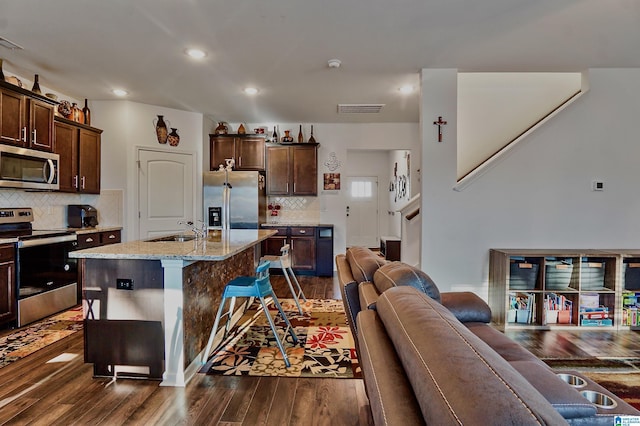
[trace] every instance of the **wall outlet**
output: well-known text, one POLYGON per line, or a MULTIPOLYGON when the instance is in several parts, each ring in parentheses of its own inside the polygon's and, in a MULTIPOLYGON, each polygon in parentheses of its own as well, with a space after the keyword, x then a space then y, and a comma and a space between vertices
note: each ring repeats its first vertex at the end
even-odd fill
POLYGON ((117 279, 116 288, 116 289, 121 290, 133 290, 133 279, 117 279))

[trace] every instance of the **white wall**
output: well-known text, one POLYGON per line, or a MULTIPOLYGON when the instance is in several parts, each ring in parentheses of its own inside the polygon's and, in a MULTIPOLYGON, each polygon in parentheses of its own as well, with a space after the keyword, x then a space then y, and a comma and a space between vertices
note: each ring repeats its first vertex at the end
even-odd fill
POLYGON ((411 188, 411 172, 409 169, 413 160, 410 150, 391 150, 389 154, 387 169, 389 170, 389 181, 387 184, 386 192, 389 203, 389 212, 388 229, 385 235, 401 237, 401 215, 399 211, 407 204, 412 195, 411 188), (389 183, 394 183, 394 190, 390 192, 389 183), (404 191, 401 187, 404 180, 404 191), (394 168, 396 171, 396 176, 394 179, 394 168))
POLYGON ((423 210, 422 265, 442 290, 472 290, 483 297, 487 297, 489 248, 589 248, 596 249, 619 248, 637 248, 640 241, 640 229, 637 225, 640 208, 640 201, 637 196, 639 145, 637 140, 640 129, 640 69, 591 69, 588 74, 590 91, 515 148, 506 158, 461 192, 452 191, 456 178, 456 70, 423 70, 421 110, 423 154, 422 206, 423 210), (442 143, 436 143, 430 124, 439 115, 449 122, 442 143), (591 185, 594 178, 605 181, 605 191, 592 192, 591 185))
POLYGON ((458 98, 457 111, 459 125, 457 131, 458 154, 457 177, 462 177, 548 114, 581 89, 581 73, 521 73, 458 73, 458 98))
MULTIPOLYGON (((123 240, 137 239, 138 222, 137 217, 137 178, 136 147, 145 146, 165 149, 170 152, 184 152, 195 153, 198 167, 196 176, 202 175, 203 142, 203 118, 202 114, 125 101, 95 101, 90 104, 92 115, 92 125, 104 130, 102 137, 102 162, 101 166, 102 176, 101 189, 121 189, 125 190, 124 203, 124 225, 123 240), (157 143, 154 120, 158 115, 163 115, 168 126, 177 128, 180 136, 180 144, 176 147, 157 143)), ((197 179, 196 193, 198 198, 196 205, 201 207, 201 179, 197 179)), ((202 209, 197 209, 197 219, 202 219, 202 209)))

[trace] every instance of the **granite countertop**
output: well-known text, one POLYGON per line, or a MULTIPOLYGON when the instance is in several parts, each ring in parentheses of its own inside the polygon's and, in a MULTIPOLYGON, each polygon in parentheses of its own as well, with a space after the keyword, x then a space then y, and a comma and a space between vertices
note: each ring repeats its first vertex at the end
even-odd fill
POLYGON ((296 223, 289 222, 285 223, 265 223, 261 224, 261 227, 289 227, 293 226, 298 227, 332 227, 335 225, 331 224, 309 223, 296 223))
POLYGON ((201 260, 208 261, 216 261, 225 259, 255 245, 277 233, 273 230, 258 230, 232 229, 226 233, 219 231, 210 231, 206 240, 192 240, 183 242, 171 241, 157 241, 141 240, 114 244, 70 252, 70 257, 77 258, 110 259, 175 260, 197 261, 201 260))
POLYGON ((0 244, 15 244, 18 240, 18 238, 16 237, 11 237, 9 238, 0 238, 0 244))
POLYGON ((99 232, 106 232, 122 230, 122 226, 95 226, 97 227, 89 228, 68 228, 69 231, 72 231, 79 235, 82 234, 92 233, 99 232))

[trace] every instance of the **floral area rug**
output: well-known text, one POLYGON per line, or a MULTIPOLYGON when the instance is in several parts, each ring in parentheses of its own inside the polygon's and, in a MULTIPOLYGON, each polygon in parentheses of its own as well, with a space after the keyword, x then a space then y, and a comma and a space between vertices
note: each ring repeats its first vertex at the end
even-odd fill
POLYGON ((0 368, 4 367, 74 333, 83 329, 83 314, 82 307, 76 307, 56 315, 15 330, 1 337, 0 338, 0 368))
MULTIPOLYGON (((200 372, 215 375, 239 375, 262 376, 297 377, 348 378, 361 377, 353 338, 349 327, 341 300, 317 299, 310 299, 305 303, 301 302, 303 314, 299 314, 293 299, 279 299, 282 306, 300 342, 294 344, 288 332, 283 343, 291 365, 287 368, 259 302, 255 301, 228 335, 200 372)), ((279 315, 273 303, 269 303, 269 315, 274 318, 280 339, 285 335, 286 325, 279 315)))

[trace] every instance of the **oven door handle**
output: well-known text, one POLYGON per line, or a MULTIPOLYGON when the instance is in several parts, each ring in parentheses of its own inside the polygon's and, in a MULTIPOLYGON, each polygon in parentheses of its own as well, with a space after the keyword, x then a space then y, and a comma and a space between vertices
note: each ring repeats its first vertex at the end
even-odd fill
POLYGON ((18 248, 26 248, 44 245, 49 244, 53 244, 62 242, 77 241, 77 234, 71 234, 69 235, 57 236, 31 239, 23 240, 18 241, 18 248))

